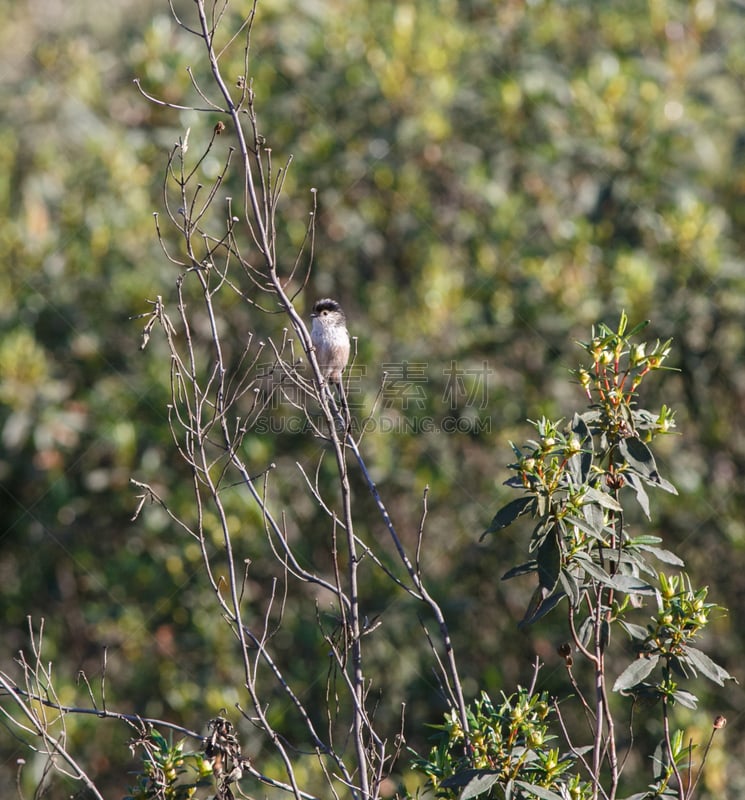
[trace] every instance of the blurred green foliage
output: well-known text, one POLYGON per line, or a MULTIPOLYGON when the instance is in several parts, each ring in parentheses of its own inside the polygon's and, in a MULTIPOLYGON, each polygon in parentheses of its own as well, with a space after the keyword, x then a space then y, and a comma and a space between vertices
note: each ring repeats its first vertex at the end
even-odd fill
MULTIPOLYGON (((682 495, 673 502, 657 500, 655 532, 678 546, 698 584, 711 584, 711 599, 738 612, 745 596, 744 436, 739 423, 745 408, 745 203, 745 9, 736 2, 657 0, 624 3, 492 0, 323 0, 310 4, 263 0, 252 39, 250 67, 264 132, 279 164, 294 154, 282 204, 281 259, 294 260, 316 187, 319 200, 315 272, 300 302, 307 311, 315 295, 333 294, 343 303, 358 341, 359 403, 369 408, 387 365, 420 365, 413 398, 394 392, 383 414, 394 430, 374 429, 363 444, 399 529, 416 535, 424 485, 431 486, 424 565, 449 614, 469 693, 512 691, 537 651, 546 661, 545 689, 565 689, 549 626, 514 635, 531 586, 504 586, 498 579, 515 553, 476 544, 501 494, 510 439, 523 439, 525 417, 568 415, 582 396, 567 390, 567 371, 576 366, 575 341, 625 307, 634 322, 650 316, 654 337, 671 338, 678 372, 645 405, 672 404, 682 436, 670 438, 658 459, 682 495), (437 432, 446 420, 458 420, 460 433, 437 432), (397 432, 405 419, 415 431, 397 432)), ((130 476, 156 484, 176 511, 189 515, 189 479, 174 458, 166 420, 168 374, 157 335, 141 353, 139 315, 158 294, 172 301, 177 270, 162 257, 153 226, 167 152, 188 127, 193 148, 207 140, 218 117, 149 104, 131 82, 168 102, 201 105, 185 69, 210 86, 198 42, 172 24, 166 2, 113 0, 104 9, 89 0, 2 3, 0 174, 0 474, 2 506, 0 573, 4 666, 27 641, 26 615, 46 618, 46 657, 55 661, 64 700, 87 700, 74 678, 83 669, 94 687, 107 647, 107 703, 120 710, 167 717, 195 728, 241 699, 241 678, 230 654, 234 645, 200 578, 200 552, 155 508, 130 522, 137 501, 130 476)), ((423 722, 442 718, 426 650, 413 650, 409 603, 363 586, 371 611, 385 613, 369 657, 385 671, 386 712, 394 722, 399 701, 408 699, 409 736, 422 752, 423 722)), ((310 559, 324 558, 318 511, 298 490, 292 465, 316 455, 309 437, 285 434, 256 438, 249 456, 260 469, 273 459, 279 466, 278 500, 289 500, 310 559)), ((122 796, 127 785, 127 731, 86 722, 70 728, 72 740, 108 797, 122 796)), ((743 791, 742 718, 730 712, 725 755, 711 754, 706 790, 712 798, 743 791)), ((292 607, 286 615, 287 658, 322 698, 325 675, 318 639, 292 607)), ((15 785, 15 758, 26 757, 25 784, 34 787, 38 769, 19 742, 1 738, 0 792, 15 785)), ((736 675, 745 633, 724 621, 708 648, 736 675)), ((247 330, 272 326, 236 304, 223 310, 238 353, 247 330)), ((247 516, 242 558, 262 555, 244 499, 236 495, 232 513, 247 516)), ((230 143, 228 135, 205 170, 217 171, 230 143)), ((718 712, 740 708, 731 691, 717 700, 718 712)), ((260 609, 266 588, 257 580, 252 595, 260 609)), ((239 46, 228 74, 244 71, 239 46)), ((707 728, 708 720, 692 712, 687 724, 707 728)), ((175 4, 186 19, 194 4, 175 4)), ((374 521, 362 536, 381 533, 374 521)))

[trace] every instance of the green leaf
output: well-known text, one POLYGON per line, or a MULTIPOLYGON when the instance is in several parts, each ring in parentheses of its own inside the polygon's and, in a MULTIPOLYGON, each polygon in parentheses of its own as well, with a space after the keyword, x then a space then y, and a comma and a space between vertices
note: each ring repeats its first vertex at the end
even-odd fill
POLYGON ((617 512, 621 512, 623 508, 612 496, 605 492, 589 487, 585 494, 585 501, 588 503, 595 503, 610 510, 617 512))
POLYGON ((496 783, 499 777, 500 772, 492 770, 482 770, 473 769, 460 772, 442 781, 440 785, 444 788, 455 789, 463 787, 463 789, 459 796, 459 800, 467 800, 484 793, 496 783))
POLYGON ((497 512, 489 526, 480 537, 480 541, 489 534, 498 532, 508 526, 520 516, 530 510, 535 504, 535 498, 532 496, 525 496, 512 501, 503 507, 497 512))
POLYGON ((524 618, 517 625, 521 629, 537 621, 550 612, 565 595, 562 589, 558 589, 549 596, 545 587, 538 586, 534 592, 524 618))
POLYGON ((545 541, 545 539, 554 529, 556 525, 556 520, 552 517, 547 517, 543 516, 539 521, 532 532, 531 539, 528 549, 531 553, 539 549, 545 541))
POLYGON ((586 648, 590 647, 593 639, 594 631, 594 620, 592 616, 587 616, 578 629, 578 637, 581 644, 586 648))
POLYGON ((628 594, 634 594, 651 595, 655 594, 655 589, 639 577, 631 575, 619 574, 611 576, 586 553, 579 551, 572 555, 572 562, 582 569, 592 578, 609 587, 628 594))
POLYGON ((554 590, 559 580, 559 575, 561 567, 561 550, 556 525, 550 531, 539 548, 536 553, 536 559, 538 570, 539 580, 539 584, 546 589, 549 593, 554 590))
POLYGON ((639 640, 645 640, 649 634, 648 630, 644 627, 636 624, 626 622, 620 619, 619 622, 622 627, 629 635, 632 639, 639 640))
POLYGON ((581 588, 578 582, 574 576, 566 570, 562 569, 560 572, 559 577, 563 590, 567 596, 571 605, 575 610, 579 608, 581 604, 582 596, 581 588))
POLYGON ((586 483, 591 472, 593 455, 591 434, 587 425, 583 418, 579 415, 575 413, 571 426, 572 433, 578 438, 580 446, 582 449, 568 460, 567 467, 575 485, 579 486, 586 483))
POLYGON ((617 332, 619 336, 623 337, 628 323, 628 317, 624 309, 622 309, 619 321, 618 328, 617 332))
POLYGON ((508 580, 515 577, 531 573, 537 571, 537 564, 535 559, 512 568, 505 573, 501 578, 503 580, 508 580))
POLYGON ((517 489, 525 488, 524 485, 523 480, 520 476, 516 475, 504 481, 503 485, 513 488, 519 488, 517 489))
POLYGON ((646 534, 642 534, 629 539, 629 545, 654 545, 658 544, 662 541, 662 537, 646 534))
POLYGON ((580 443, 584 445, 591 438, 591 434, 586 422, 582 415, 575 413, 575 414, 572 420, 571 427, 572 432, 576 434, 580 439, 580 443))
MULTIPOLYGON (((602 556, 603 561, 612 562, 614 566, 623 566, 627 569, 631 569, 638 568, 643 561, 637 554, 623 550, 619 551, 617 547, 612 548, 606 547, 600 547, 594 551, 602 556)), ((656 575, 656 572, 650 573, 656 575)))
POLYGON ((563 518, 564 524, 575 526, 580 530, 596 539, 600 540, 604 539, 602 530, 599 531, 588 521, 570 514, 566 514, 563 518))
POLYGON ((599 581, 604 584, 608 585, 611 580, 610 575, 598 565, 594 563, 591 557, 586 553, 579 551, 572 556, 572 561, 581 569, 592 578, 599 581))
POLYGON ((608 530, 608 529, 605 525, 604 513, 601 507, 594 503, 585 503, 582 507, 582 513, 587 522, 593 529, 602 533, 608 530))
POLYGON ((167 740, 156 730, 152 730, 149 735, 151 740, 157 745, 159 749, 163 750, 167 750, 169 745, 167 740))
POLYGON ((654 595, 656 592, 655 588, 645 582, 639 577, 628 575, 618 574, 610 578, 608 585, 617 590, 627 594, 654 595))
POLYGON ((703 651, 691 646, 685 646, 683 658, 688 662, 695 671, 699 672, 722 687, 725 681, 735 679, 725 669, 717 664, 706 655, 703 651))
POLYGON ((671 483, 661 477, 657 469, 656 463, 651 451, 640 439, 635 436, 631 436, 621 440, 618 444, 618 450, 630 468, 635 472, 647 483, 662 489, 677 496, 677 491, 671 483))
POLYGON ((647 519, 651 519, 649 498, 643 486, 643 483, 639 476, 630 471, 625 473, 625 478, 627 482, 635 492, 636 498, 647 519))
POLYGON ((626 574, 631 574, 638 575, 641 571, 655 578, 659 573, 644 556, 644 554, 631 549, 624 549, 623 554, 620 560, 625 570, 628 563, 631 567, 631 572, 626 574))
POLYGON ((606 650, 611 638, 611 626, 607 619, 603 618, 600 623, 599 635, 597 636, 598 643, 602 651, 606 650))
POLYGON ((641 682, 655 669, 659 660, 659 656, 654 656, 650 658, 643 658, 633 661, 619 676, 613 686, 613 691, 620 692, 628 691, 641 682))
POLYGON ((673 693, 673 697, 676 702, 685 707, 694 710, 697 708, 698 698, 692 693, 682 690, 678 690, 673 693))
MULTIPOLYGON (((653 776, 656 781, 664 780, 670 765, 670 757, 667 743, 665 739, 661 739, 656 747, 652 758, 653 766, 653 776)), ((666 792, 662 797, 670 797, 666 792)))
POLYGON ((642 544, 637 544, 636 547, 640 550, 642 550, 651 554, 660 561, 669 564, 681 567, 685 566, 684 561, 678 557, 675 553, 665 549, 642 544))
POLYGON ((673 656, 668 659, 668 667, 673 674, 685 679, 689 679, 693 675, 695 678, 696 672, 688 660, 682 656, 673 656))
POLYGON ((635 325, 631 330, 626 336, 627 339, 631 339, 649 325, 650 320, 645 320, 635 325))
POLYGON ((540 800, 562 800, 562 796, 543 787, 533 784, 518 780, 515 780, 515 784, 528 793, 528 797, 542 798, 540 800))

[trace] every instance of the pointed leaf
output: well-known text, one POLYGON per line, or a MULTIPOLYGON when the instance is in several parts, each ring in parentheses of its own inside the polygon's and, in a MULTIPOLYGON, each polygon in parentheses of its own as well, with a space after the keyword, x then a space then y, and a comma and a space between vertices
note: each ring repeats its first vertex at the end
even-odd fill
POLYGON ((457 789, 463 786, 463 789, 460 795, 460 800, 476 797, 489 789, 499 779, 499 772, 492 770, 486 770, 470 769, 458 773, 443 780, 441 784, 443 788, 457 789))
POLYGON ((508 580, 515 577, 531 573, 537 571, 537 564, 534 560, 517 566, 510 569, 502 576, 501 580, 508 580))
POLYGON ((654 545, 658 544, 663 541, 661 537, 652 535, 642 534, 629 539, 629 544, 634 545, 639 545, 643 544, 648 545, 654 545))
POLYGON ((539 548, 536 554, 536 559, 538 568, 539 584, 549 592, 552 592, 558 583, 561 566, 561 550, 558 538, 556 526, 548 534, 539 548))
POLYGON ((535 498, 532 496, 525 496, 512 501, 498 511, 489 526, 480 537, 482 541, 485 536, 491 533, 495 533, 508 526, 520 516, 530 510, 530 507, 535 505, 535 498))
POLYGON ((639 625, 619 620, 619 623, 632 639, 644 641, 649 634, 648 630, 644 627, 639 625))
POLYGON ((584 418, 576 412, 572 420, 571 427, 572 432, 578 436, 581 444, 584 444, 591 436, 589 428, 584 418))
POLYGON ((649 320, 645 320, 639 323, 638 323, 626 334, 626 338, 629 339, 635 336, 649 325, 650 321, 649 320))
POLYGON ((568 514, 566 514, 563 519, 566 524, 574 526, 580 530, 596 539, 602 540, 603 538, 602 528, 599 532, 590 522, 585 519, 568 514))
POLYGON ((697 708, 698 698, 691 693, 683 690, 678 690, 673 693, 674 700, 683 706, 694 710, 697 708))
POLYGON ((497 782, 499 775, 485 775, 476 777, 465 786, 458 800, 468 800, 486 792, 493 784, 497 782))
POLYGON ((541 798, 541 800, 562 800, 561 796, 543 787, 533 784, 518 780, 515 780, 515 784, 527 792, 529 797, 541 798))
POLYGON ((671 656, 668 661, 668 666, 673 674, 685 679, 689 679, 691 676, 696 677, 696 671, 687 659, 681 656, 671 656))
POLYGON ((523 480, 520 476, 516 475, 504 481, 503 485, 513 488, 525 488, 523 480))
POLYGON ((578 631, 578 637, 580 642, 585 648, 589 648, 593 639, 594 629, 594 625, 595 621, 591 615, 585 618, 578 631))
POLYGON ((601 507, 594 503, 584 503, 582 509, 583 515, 588 524, 596 531, 602 534, 606 528, 605 524, 604 513, 601 507))
POLYGON ((631 553, 623 551, 619 551, 617 547, 612 548, 602 547, 594 551, 601 555, 603 560, 608 562, 612 562, 614 566, 625 568, 626 572, 633 569, 638 566, 639 557, 631 553))
POLYGON ((571 605, 576 611, 580 606, 582 597, 580 585, 572 574, 562 569, 559 574, 559 578, 564 592, 567 596, 571 605))
POLYGON ((534 591, 525 614, 518 627, 524 626, 530 624, 539 612, 545 601, 548 594, 544 587, 538 586, 534 591))
POLYGON ((634 576, 621 574, 617 574, 609 579, 608 585, 617 590, 627 594, 650 595, 654 595, 656 592, 655 588, 644 582, 641 578, 634 576))
POLYGON ((673 485, 661 477, 657 469, 656 463, 650 449, 637 437, 631 436, 619 441, 618 450, 629 466, 633 470, 646 482, 677 496, 677 491, 673 485))
POLYGON ((609 587, 628 594, 654 595, 655 591, 653 587, 635 575, 617 574, 612 576, 599 565, 594 562, 588 554, 581 552, 577 552, 572 556, 572 560, 575 565, 582 569, 593 579, 609 587))
POLYGON ((670 761, 666 741, 663 739, 659 741, 653 755, 653 774, 655 781, 661 780, 666 773, 670 761))
POLYGON ((620 692, 627 691, 643 681, 655 668, 659 660, 659 656, 654 656, 650 658, 641 658, 634 661, 621 673, 614 684, 613 691, 620 692))
POLYGON ((575 413, 571 426, 571 431, 578 438, 581 451, 570 457, 567 464, 568 470, 575 485, 579 486, 586 483, 592 467, 592 457, 593 459, 591 436, 588 426, 582 417, 575 413))
POLYGON ((653 546, 641 544, 637 544, 638 549, 648 552, 664 563, 670 564, 675 566, 684 567, 685 565, 684 561, 671 551, 653 546))
POLYGON ((648 496, 644 488, 642 480, 634 473, 630 471, 624 473, 627 482, 635 492, 637 501, 642 509, 647 519, 651 519, 650 504, 648 496))
POLYGON ((589 487, 585 494, 585 501, 589 503, 596 503, 601 506, 613 511, 619 512, 623 510, 621 505, 612 497, 608 493, 589 487))
POLYGON ((600 627, 598 639, 599 644, 602 651, 606 650, 611 638, 611 630, 610 623, 604 618, 600 623, 600 627))
POLYGON ((625 549, 619 554, 618 549, 609 551, 615 553, 613 560, 618 563, 623 574, 638 576, 642 572, 654 577, 658 576, 658 571, 654 569, 648 561, 642 554, 629 549, 625 549))
POLYGON ((562 589, 558 589, 552 594, 547 596, 547 590, 543 587, 539 586, 534 592, 531 601, 524 617, 518 624, 518 628, 522 629, 540 619, 552 610, 565 595, 562 589))
POLYGON ((581 569, 592 578, 599 581, 604 584, 609 585, 611 579, 607 572, 598 565, 593 562, 590 556, 583 552, 578 552, 573 555, 571 560, 581 569))
POLYGON ((695 670, 719 685, 723 686, 726 680, 735 679, 725 669, 717 664, 702 651, 692 646, 686 646, 684 649, 684 658, 695 670))
POLYGON ((528 549, 528 551, 532 553, 542 545, 547 535, 552 531, 556 524, 553 518, 542 517, 534 529, 531 535, 531 540, 528 549))

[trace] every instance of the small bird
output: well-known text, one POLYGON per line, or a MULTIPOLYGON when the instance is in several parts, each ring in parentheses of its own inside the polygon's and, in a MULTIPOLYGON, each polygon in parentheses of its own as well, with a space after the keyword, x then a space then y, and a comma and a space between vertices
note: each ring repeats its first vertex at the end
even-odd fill
POLYGON ((322 376, 329 382, 336 384, 341 388, 342 373, 346 366, 350 355, 350 339, 346 324, 346 317, 339 303, 329 298, 320 299, 314 304, 311 316, 312 322, 311 337, 322 376))

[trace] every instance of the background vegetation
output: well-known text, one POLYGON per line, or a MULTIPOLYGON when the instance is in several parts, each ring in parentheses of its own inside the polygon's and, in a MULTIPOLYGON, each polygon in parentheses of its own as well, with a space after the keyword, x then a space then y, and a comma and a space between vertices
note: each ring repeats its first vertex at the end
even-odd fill
MULTIPOLYGON (((319 205, 315 270, 304 300, 331 293, 343 303, 358 341, 359 405, 369 407, 390 365, 415 365, 382 409, 391 426, 370 432, 367 458, 402 530, 417 530, 422 489, 429 484, 427 569, 450 617, 468 690, 511 691, 537 653, 546 661, 541 688, 561 687, 564 673, 550 623, 516 634, 532 585, 498 581, 520 543, 504 537, 499 548, 476 543, 497 506, 507 499, 508 440, 524 440, 526 417, 567 415, 579 401, 565 380, 590 325, 626 309, 633 322, 650 316, 655 337, 674 339, 672 372, 645 405, 673 404, 681 436, 668 439, 658 457, 681 496, 655 499, 653 531, 675 546, 712 600, 731 609, 706 647, 738 679, 745 633, 737 623, 745 595, 743 497, 745 373, 743 225, 745 177, 745 8, 736 2, 385 2, 327 0, 311 4, 267 0, 259 9, 251 65, 262 127, 280 164, 293 153, 282 210, 288 254, 300 243, 315 186, 319 205), (464 420, 458 433, 435 432, 446 417, 464 420), (452 395, 452 363, 465 381, 452 395)), ((2 9, 0 95, 6 123, 0 132, 0 400, 2 531, 0 570, 3 666, 28 642, 27 615, 45 620, 46 656, 54 661, 65 701, 86 699, 75 679, 81 669, 94 681, 107 648, 108 703, 117 709, 167 718, 196 728, 238 699, 227 631, 217 623, 197 574, 199 560, 156 509, 131 523, 137 502, 130 476, 160 485, 172 508, 183 512, 190 498, 185 476, 171 457, 165 407, 171 393, 156 337, 140 352, 142 321, 133 320, 157 295, 172 298, 177 271, 161 256, 153 225, 167 152, 179 136, 207 139, 216 120, 147 104, 133 84, 179 104, 194 102, 186 67, 202 68, 196 45, 173 26, 166 4, 129 0, 100 5, 84 1, 3 3, 2 9)), ((410 649, 410 608, 380 595, 386 633, 375 656, 387 669, 392 693, 409 696, 408 719, 436 721, 443 711, 423 654, 410 649)), ((729 718, 723 750, 712 753, 706 790, 711 797, 737 797, 744 787, 742 693, 736 686, 706 703, 729 718)), ((80 720, 72 734, 107 797, 125 794, 128 731, 80 720)), ((251 440, 252 459, 294 463, 315 446, 306 437, 284 434, 251 440)), ((9 793, 25 748, 8 736, 0 738, 0 790, 9 793)), ((316 546, 315 509, 300 502, 293 509, 310 553, 316 546)), ((288 635, 288 649, 300 668, 316 644, 299 629, 288 635)), ((248 326, 245 307, 236 304, 227 319, 239 352, 248 326)), ((709 709, 686 716, 691 731, 711 725, 709 709)), ((214 171, 231 142, 220 140, 214 171)))

